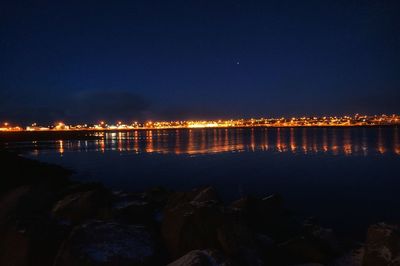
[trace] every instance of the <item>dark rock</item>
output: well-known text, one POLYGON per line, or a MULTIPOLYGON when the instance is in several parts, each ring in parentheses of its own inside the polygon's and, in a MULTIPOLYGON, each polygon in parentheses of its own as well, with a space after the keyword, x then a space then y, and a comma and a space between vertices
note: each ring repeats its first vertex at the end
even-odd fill
POLYGON ((0 265, 28 265, 28 260, 30 245, 28 240, 26 236, 16 228, 15 223, 10 222, 10 218, 11 212, 15 212, 17 206, 22 196, 27 194, 31 188, 28 186, 23 186, 25 187, 20 187, 6 194, 1 198, 0 205, 0 232, 1 236, 0 243, 0 265))
POLYGON ((226 210, 220 202, 218 196, 212 188, 207 188, 190 191, 186 193, 179 193, 172 195, 172 199, 168 203, 164 211, 164 216, 162 224, 162 234, 168 250, 174 259, 185 254, 191 250, 216 249, 221 250, 232 258, 241 265, 261 265, 261 260, 259 254, 259 250, 253 234, 245 224, 233 212, 226 210))
POLYGON ((98 188, 93 190, 77 192, 66 196, 55 204, 52 211, 52 216, 57 219, 65 223, 70 224, 78 224, 90 219, 108 219, 111 215, 111 205, 112 203, 111 199, 111 195, 108 190, 102 188, 98 188))
POLYGON ((278 245, 279 253, 286 261, 292 264, 299 263, 326 263, 330 262, 338 255, 335 251, 326 240, 317 236, 307 234, 298 236, 278 245))
POLYGON ((221 249, 235 261, 241 265, 263 265, 261 256, 260 255, 260 251, 253 234, 246 226, 237 221, 232 217, 227 216, 224 222, 217 230, 217 235, 220 246, 221 244, 221 249))
POLYGON ((232 203, 230 207, 234 211, 239 215, 246 225, 254 231, 261 234, 267 235, 277 242, 281 242, 289 239, 297 235, 301 229, 301 224, 296 221, 284 207, 282 198, 278 195, 272 195, 262 199, 251 197, 244 197, 232 203))
POLYGON ((339 242, 331 229, 324 228, 320 226, 307 221, 304 225, 302 232, 297 236, 278 245, 278 254, 286 259, 288 263, 296 264, 303 263, 330 263, 344 251, 340 249, 339 242))
POLYGON ((8 191, 21 186, 34 185, 42 185, 58 187, 67 185, 70 182, 68 178, 72 172, 61 167, 54 165, 43 163, 22 157, 10 152, 6 151, 0 149, 0 160, 2 164, 2 175, 0 181, 0 196, 8 191))
POLYGON ((163 208, 166 204, 170 195, 171 195, 171 192, 161 187, 155 187, 150 189, 149 189, 144 192, 144 199, 150 203, 154 204, 158 208, 163 208))
POLYGON ((218 195, 214 188, 210 187, 205 187, 207 188, 202 189, 201 188, 192 200, 192 202, 205 202, 214 201, 219 202, 220 200, 218 195))
POLYGON ((214 188, 210 187, 207 187, 203 188, 197 188, 187 192, 175 192, 170 194, 165 209, 169 209, 173 208, 182 204, 193 202, 195 204, 199 204, 203 203, 208 202, 220 203, 221 202, 214 188))
POLYGON ((317 243, 328 253, 329 253, 333 256, 337 255, 343 252, 341 243, 339 243, 339 241, 332 229, 322 227, 318 224, 306 223, 304 226, 304 234, 317 243))
POLYGON ((383 223, 378 223, 380 224, 373 225, 368 228, 367 237, 365 247, 365 251, 363 259, 363 266, 367 266, 400 265, 400 230, 399 226, 394 225, 390 225, 383 223))
POLYGON ((11 191, 5 194, 0 201, 0 265, 52 265, 57 250, 66 233, 48 218, 48 212, 55 197, 50 188, 41 186, 24 186, 11 191))
POLYGON ((152 235, 142 226, 125 225, 116 223, 108 222, 95 221, 77 227, 72 231, 70 236, 63 245, 59 252, 54 265, 57 266, 66 266, 73 265, 77 266, 90 265, 129 265, 133 266, 144 265, 159 265, 160 261, 158 261, 156 250, 156 244, 152 235))
POLYGON ((188 253, 175 261, 167 265, 170 266, 227 266, 232 265, 229 261, 216 251, 210 250, 193 250, 188 253))
POLYGON ((173 207, 170 204, 170 208, 164 210, 164 215, 162 223, 162 234, 168 250, 174 259, 185 254, 190 250, 211 248, 216 249, 220 247, 217 237, 217 230, 223 223, 224 217, 220 205, 213 203, 209 203, 186 202, 173 207))
POLYGON ((230 255, 237 254, 244 247, 251 247, 255 248, 256 246, 253 235, 252 234, 247 227, 243 226, 242 224, 228 221, 227 221, 217 229, 217 236, 222 248, 226 253, 230 255))
POLYGON ((113 208, 114 214, 114 218, 122 222, 134 224, 144 224, 148 225, 156 223, 156 209, 154 205, 146 201, 138 199, 133 199, 129 200, 119 201, 113 204, 113 208))
POLYGON ((196 189, 189 192, 178 192, 171 194, 163 213, 162 227, 161 229, 163 238, 169 252, 173 258, 177 258, 185 254, 191 250, 212 248, 215 249, 220 247, 217 237, 217 229, 223 223, 224 217, 222 207, 214 190, 210 187, 202 189, 196 189))
POLYGON ((363 247, 359 247, 350 250, 342 254, 342 255, 335 259, 335 260, 332 264, 332 265, 337 266, 361 266, 364 254, 364 249, 363 247))
MULTIPOLYGON (((324 266, 323 264, 317 263, 303 263, 305 264, 301 264, 291 265, 292 266, 324 266)), ((351 266, 349 265, 344 265, 347 266, 351 266)))

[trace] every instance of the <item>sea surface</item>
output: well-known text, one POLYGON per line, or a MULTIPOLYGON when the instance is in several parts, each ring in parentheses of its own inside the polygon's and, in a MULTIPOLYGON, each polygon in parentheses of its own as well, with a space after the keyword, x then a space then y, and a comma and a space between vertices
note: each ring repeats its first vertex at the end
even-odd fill
POLYGON ((138 191, 156 186, 179 190, 205 185, 212 185, 217 188, 224 200, 228 202, 244 195, 266 196, 272 193, 279 193, 285 198, 288 207, 301 216, 314 216, 323 224, 341 231, 363 232, 368 224, 379 221, 400 222, 400 127, 350 127, 348 128, 257 128, 154 130, 96 133, 99 139, 36 141, 9 143, 8 149, 22 148, 25 156, 47 162, 59 164, 75 171, 74 178, 84 181, 99 181, 115 190, 138 191))

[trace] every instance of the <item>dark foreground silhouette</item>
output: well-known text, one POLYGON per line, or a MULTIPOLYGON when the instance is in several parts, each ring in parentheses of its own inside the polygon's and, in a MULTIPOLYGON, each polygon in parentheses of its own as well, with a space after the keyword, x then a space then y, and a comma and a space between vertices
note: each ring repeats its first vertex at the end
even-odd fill
POLYGON ((176 266, 189 265, 319 265, 400 265, 400 230, 398 226, 381 223, 369 227, 364 243, 358 243, 350 238, 338 238, 332 230, 323 228, 311 219, 301 219, 291 214, 284 206, 282 198, 276 194, 262 198, 245 197, 225 205, 212 187, 203 187, 184 192, 169 191, 162 188, 154 188, 138 193, 130 193, 111 191, 99 184, 74 182, 69 179, 71 172, 60 167, 32 161, 4 151, 0 151, 1 172, 0 201, 0 265, 54 265, 58 266, 75 265, 168 265, 176 266))

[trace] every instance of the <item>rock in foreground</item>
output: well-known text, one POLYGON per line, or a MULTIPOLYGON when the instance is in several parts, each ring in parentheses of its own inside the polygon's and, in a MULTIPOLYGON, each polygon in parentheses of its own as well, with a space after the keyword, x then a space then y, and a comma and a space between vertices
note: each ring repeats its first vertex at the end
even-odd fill
POLYGON ((170 266, 228 266, 232 265, 230 262, 226 261, 226 259, 221 256, 218 252, 210 250, 193 250, 188 253, 175 261, 167 265, 170 266))
POLYGON ((388 225, 384 223, 380 223, 375 225, 370 226, 368 230, 365 248, 365 252, 363 260, 363 266, 400 266, 400 227, 392 225, 388 225))
POLYGON ((55 262, 55 266, 77 265, 75 266, 86 265, 135 265, 139 266, 146 265, 154 265, 156 254, 156 246, 152 236, 143 226, 126 225, 109 222, 94 221, 75 228, 60 250, 55 262))

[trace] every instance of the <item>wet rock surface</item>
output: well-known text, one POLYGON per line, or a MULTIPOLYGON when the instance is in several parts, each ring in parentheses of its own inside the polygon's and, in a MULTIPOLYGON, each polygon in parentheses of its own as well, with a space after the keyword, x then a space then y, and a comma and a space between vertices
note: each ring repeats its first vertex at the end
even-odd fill
POLYGON ((59 227, 53 220, 49 219, 49 211, 51 207, 51 203, 57 198, 57 193, 53 193, 52 187, 33 185, 29 185, 16 188, 2 195, 0 199, 0 233, 2 237, 0 239, 0 265, 52 265, 54 259, 54 255, 66 233, 63 229, 59 227))
POLYGON ((134 225, 126 225, 112 222, 94 221, 74 228, 70 235, 61 248, 55 262, 55 266, 78 265, 153 265, 156 261, 156 245, 152 235, 145 227, 134 225))
POLYGON ((111 215, 111 195, 108 190, 102 187, 77 192, 67 195, 57 202, 54 206, 52 210, 52 216, 57 219, 64 223, 69 224, 78 224, 90 219, 108 219, 111 215))
POLYGON ((228 266, 232 265, 232 262, 230 262, 223 256, 219 252, 211 250, 193 250, 188 253, 175 261, 167 265, 170 266, 228 266))
POLYGON ((400 227, 396 225, 390 225, 383 223, 371 225, 368 229, 365 247, 364 249, 363 266, 400 265, 400 227))
POLYGON ((222 207, 220 203, 213 192, 210 192, 211 188, 205 188, 204 190, 200 189, 184 193, 180 192, 172 194, 164 210, 161 231, 167 248, 173 259, 179 257, 191 250, 197 249, 214 248, 220 248, 217 236, 217 230, 224 222, 224 218, 222 207))

